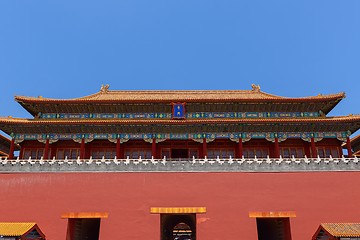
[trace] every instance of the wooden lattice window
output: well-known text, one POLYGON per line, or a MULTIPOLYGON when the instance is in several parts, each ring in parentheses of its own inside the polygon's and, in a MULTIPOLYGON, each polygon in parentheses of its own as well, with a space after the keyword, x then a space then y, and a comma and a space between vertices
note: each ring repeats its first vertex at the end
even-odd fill
POLYGON ((78 158, 79 155, 80 157, 80 149, 78 148, 64 148, 62 149, 57 149, 56 158, 59 159, 66 159, 64 158, 70 159, 74 159, 78 158))
POLYGON ((25 148, 23 154, 23 158, 25 159, 29 159, 31 156, 31 159, 40 159, 42 156, 43 158, 44 150, 43 148, 25 148))
POLYGON ((330 157, 330 155, 335 158, 339 158, 340 156, 339 151, 337 147, 321 146, 317 147, 316 148, 317 152, 317 156, 318 154, 320 158, 326 158, 330 157))
POLYGON ((91 151, 91 155, 93 159, 100 159, 104 157, 106 159, 111 159, 115 158, 116 154, 116 149, 112 148, 98 148, 96 149, 92 149, 91 151))
POLYGON ((208 149, 207 153, 207 157, 210 158, 218 158, 216 157, 223 158, 235 157, 235 153, 234 149, 224 148, 218 148, 214 149, 208 149))
POLYGON ((244 148, 243 152, 243 156, 246 158, 254 158, 256 156, 258 158, 266 158, 269 154, 269 150, 266 148, 244 148))
POLYGON ((303 158, 305 155, 304 148, 292 147, 281 147, 280 150, 280 155, 285 158, 289 158, 293 156, 296 158, 303 158))
POLYGON ((152 155, 152 153, 151 149, 137 148, 131 148, 129 149, 125 149, 125 157, 129 157, 131 159, 138 159, 140 156, 143 159, 151 159, 152 155))

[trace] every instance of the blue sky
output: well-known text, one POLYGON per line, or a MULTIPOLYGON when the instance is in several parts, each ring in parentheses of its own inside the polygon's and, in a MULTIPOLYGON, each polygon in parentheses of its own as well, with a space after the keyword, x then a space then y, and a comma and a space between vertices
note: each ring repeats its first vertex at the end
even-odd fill
POLYGON ((230 0, 125 0, 79 1, 0 0, 0 82, 2 90, 0 105, 0 116, 30 117, 13 99, 14 95, 39 96, 61 98, 73 98, 91 94, 99 91, 101 84, 109 84, 112 90, 135 89, 251 89, 251 83, 260 84, 262 91, 278 95, 290 97, 345 92, 347 96, 330 115, 343 115, 360 113, 359 81, 360 73, 360 0, 303 0, 299 1, 279 0, 254 0, 250 1, 230 0))

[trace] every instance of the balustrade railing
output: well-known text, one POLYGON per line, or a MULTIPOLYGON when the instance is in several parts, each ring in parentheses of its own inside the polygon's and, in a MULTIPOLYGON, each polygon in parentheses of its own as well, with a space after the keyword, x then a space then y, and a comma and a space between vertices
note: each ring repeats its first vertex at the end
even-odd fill
POLYGON ((127 165, 155 165, 160 164, 164 165, 171 164, 189 163, 193 165, 215 165, 250 164, 289 164, 295 165, 315 163, 319 164, 340 163, 346 163, 344 164, 353 163, 358 164, 359 160, 356 156, 352 158, 348 158, 344 156, 337 158, 330 157, 326 158, 316 157, 318 158, 310 158, 306 157, 300 158, 296 158, 293 156, 289 158, 284 158, 281 156, 278 158, 270 158, 269 156, 265 158, 257 158, 256 156, 253 158, 231 158, 233 157, 225 158, 216 157, 218 158, 190 158, 168 159, 165 157, 161 159, 149 158, 151 159, 144 159, 140 157, 136 159, 131 159, 128 157, 124 159, 117 159, 116 157, 112 159, 107 158, 95 159, 91 158, 87 159, 67 159, 69 158, 61 159, 56 159, 55 157, 51 159, 33 159, 30 157, 27 159, 16 158, 11 160, 5 157, 0 157, 0 167, 6 165, 52 165, 56 164, 61 165, 65 164, 66 165, 93 165, 108 165, 113 164, 118 165, 122 164, 127 165))

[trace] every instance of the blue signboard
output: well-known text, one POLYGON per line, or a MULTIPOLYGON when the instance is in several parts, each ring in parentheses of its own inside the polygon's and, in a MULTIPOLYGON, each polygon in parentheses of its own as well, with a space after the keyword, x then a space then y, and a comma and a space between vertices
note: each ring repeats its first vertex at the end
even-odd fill
POLYGON ((173 103, 173 118, 177 119, 181 119, 185 118, 185 103, 173 103))

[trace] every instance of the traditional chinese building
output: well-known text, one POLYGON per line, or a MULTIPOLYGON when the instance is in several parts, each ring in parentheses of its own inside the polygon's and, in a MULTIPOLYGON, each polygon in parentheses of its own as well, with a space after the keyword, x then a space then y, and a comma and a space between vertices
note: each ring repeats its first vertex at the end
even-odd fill
POLYGON ((2 129, 13 137, 13 142, 22 145, 20 157, 37 159, 41 157, 61 159, 68 158, 115 158, 152 158, 205 158, 226 157, 241 158, 254 157, 263 158, 269 156, 274 158, 291 156, 298 157, 340 157, 342 153, 341 143, 348 141, 351 134, 359 128, 359 116, 326 117, 327 113, 345 96, 344 93, 300 98, 285 98, 261 92, 258 86, 253 86, 253 90, 233 91, 111 91, 105 86, 98 93, 81 98, 68 100, 58 99, 23 97, 19 96, 15 98, 35 119, 2 118, 0 122, 2 129))
POLYGON ((165 91, 113 91, 104 85, 98 93, 75 99, 59 99, 18 96, 14 98, 32 115, 34 119, 0 118, 0 129, 12 137, 10 150, 18 143, 21 147, 19 158, 13 160, 14 154, 10 151, 9 158, 2 161, 0 194, 5 196, 0 213, 8 221, 30 221, 29 216, 41 224, 50 239, 159 239, 163 240, 200 239, 311 239, 314 228, 322 222, 358 221, 359 214, 352 207, 360 196, 360 191, 348 183, 360 181, 360 174, 357 158, 353 158, 350 143, 350 135, 360 128, 360 115, 328 117, 328 113, 345 97, 344 93, 295 98, 282 97, 262 92, 259 86, 253 85, 251 90, 165 91), (342 156, 342 146, 345 142, 348 150, 348 159, 342 156), (25 203, 18 194, 27 196, 25 203))

